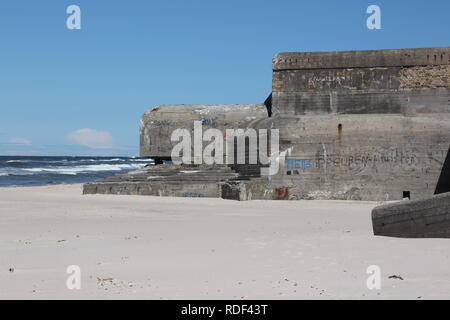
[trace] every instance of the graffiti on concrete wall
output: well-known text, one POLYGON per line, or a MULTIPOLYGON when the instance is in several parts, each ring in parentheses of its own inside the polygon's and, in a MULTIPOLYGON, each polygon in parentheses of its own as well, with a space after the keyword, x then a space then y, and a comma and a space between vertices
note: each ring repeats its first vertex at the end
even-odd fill
POLYGON ((202 118, 201 121, 203 123, 201 124, 205 126, 216 127, 218 126, 217 118, 202 118))
POLYGON ((299 171, 300 170, 310 169, 313 168, 313 163, 311 159, 286 159, 285 161, 285 165, 284 167, 287 175, 296 174, 300 174, 299 171))
POLYGON ((285 162, 285 167, 287 170, 302 169, 309 169, 313 167, 312 161, 309 159, 286 159, 285 162))
POLYGON ((365 152, 343 155, 337 155, 335 154, 326 156, 321 154, 316 157, 315 167, 319 168, 328 167, 375 167, 378 165, 386 164, 391 165, 398 165, 400 166, 405 165, 409 166, 416 165, 418 161, 418 158, 414 151, 410 150, 402 150, 397 149, 393 150, 380 152, 365 152))
POLYGON ((199 193, 193 192, 185 192, 178 195, 178 196, 182 197, 199 198, 203 197, 205 196, 199 193))
POLYGON ((298 174, 302 171, 309 169, 337 168, 360 169, 368 167, 376 167, 381 165, 398 166, 415 166, 419 164, 419 158, 413 150, 407 150, 393 149, 395 150, 390 150, 375 152, 360 152, 352 154, 318 154, 312 159, 287 159, 286 158, 284 168, 286 175, 298 174))
POLYGON ((153 126, 173 126, 175 123, 170 120, 152 120, 150 124, 153 126))

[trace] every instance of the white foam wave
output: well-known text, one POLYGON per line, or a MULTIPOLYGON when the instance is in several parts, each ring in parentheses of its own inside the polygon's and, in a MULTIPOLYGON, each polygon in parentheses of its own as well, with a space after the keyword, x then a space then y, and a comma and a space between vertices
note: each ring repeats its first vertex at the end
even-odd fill
POLYGON ((0 169, 0 176, 18 175, 32 175, 32 173, 28 173, 21 170, 22 169, 14 168, 2 168, 4 169, 0 169))
POLYGON ((81 162, 79 163, 85 162, 96 162, 100 163, 105 162, 135 162, 148 163, 152 163, 155 161, 152 159, 136 159, 118 158, 114 158, 110 159, 87 159, 73 160, 69 161, 74 163, 81 162))
POLYGON ((133 162, 142 162, 153 163, 154 161, 154 159, 128 159, 128 161, 133 162))
POLYGON ((114 158, 112 159, 84 159, 74 160, 70 162, 124 162, 129 160, 127 159, 114 158))
POLYGON ((60 174, 75 175, 81 173, 113 171, 119 171, 137 169, 143 168, 144 164, 97 164, 95 165, 91 165, 68 167, 55 167, 37 168, 21 169, 24 171, 38 173, 53 173, 60 174))
POLYGON ((6 161, 6 163, 24 163, 33 162, 30 160, 10 160, 6 161))

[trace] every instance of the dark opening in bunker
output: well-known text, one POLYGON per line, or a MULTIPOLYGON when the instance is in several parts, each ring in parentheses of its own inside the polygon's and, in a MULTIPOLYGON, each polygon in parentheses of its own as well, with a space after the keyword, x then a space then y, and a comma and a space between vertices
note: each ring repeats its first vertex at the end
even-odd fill
POLYGON ((410 199, 410 191, 403 191, 403 197, 401 198, 406 199, 404 198, 410 199))
POLYGON ((441 170, 441 172, 436 186, 435 193, 435 194, 439 194, 443 193, 450 192, 450 148, 449 148, 441 170))
POLYGON ((272 115, 272 93, 271 93, 264 102, 264 104, 266 107, 268 113, 268 117, 271 117, 272 115))

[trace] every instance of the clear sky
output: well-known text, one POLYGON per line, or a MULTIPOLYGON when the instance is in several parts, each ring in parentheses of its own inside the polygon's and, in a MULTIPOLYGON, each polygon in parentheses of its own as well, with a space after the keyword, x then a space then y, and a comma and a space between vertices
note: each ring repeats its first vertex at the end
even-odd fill
POLYGON ((450 0, 372 0, 313 0, 309 1, 291 0, 223 0, 126 0, 0 0, 0 155, 22 154, 51 155, 137 155, 139 142, 139 118, 149 107, 162 104, 203 104, 262 103, 271 91, 271 61, 274 54, 285 51, 322 51, 450 46, 450 0), (382 30, 369 30, 366 25, 368 5, 377 4, 381 9, 382 30), (66 26, 67 17, 66 8, 73 3, 81 8, 81 30, 69 30, 66 26))

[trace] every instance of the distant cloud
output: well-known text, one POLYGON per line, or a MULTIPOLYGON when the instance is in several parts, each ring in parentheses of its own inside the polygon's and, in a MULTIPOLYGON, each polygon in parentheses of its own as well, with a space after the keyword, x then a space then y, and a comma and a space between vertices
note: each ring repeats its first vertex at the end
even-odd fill
POLYGON ((33 143, 29 140, 25 138, 13 138, 8 141, 9 144, 17 145, 18 146, 31 146, 32 144, 33 143))
POLYGON ((83 128, 73 132, 68 135, 69 139, 75 143, 79 145, 88 147, 94 149, 108 149, 113 147, 113 139, 110 133, 103 131, 98 131, 91 129, 87 128, 83 128))

